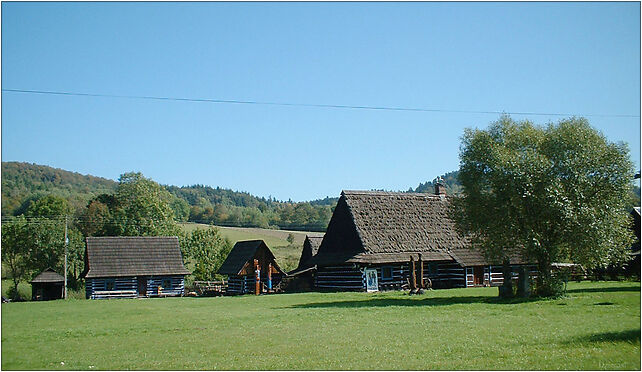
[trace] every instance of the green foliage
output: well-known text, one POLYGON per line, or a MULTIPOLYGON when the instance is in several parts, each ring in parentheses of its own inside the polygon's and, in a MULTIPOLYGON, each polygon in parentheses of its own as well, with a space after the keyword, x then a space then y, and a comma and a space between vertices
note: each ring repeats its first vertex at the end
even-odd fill
POLYGON ((100 195, 90 202, 81 214, 81 218, 79 223, 84 234, 88 236, 170 236, 179 235, 181 231, 175 220, 176 213, 171 204, 176 201, 170 193, 154 181, 146 178, 140 173, 124 173, 120 178, 115 194, 111 195, 100 195))
POLYGON ((2 224, 2 247, 1 252, 2 258, 2 262, 7 269, 10 276, 13 282, 13 290, 9 293, 14 300, 19 298, 18 289, 18 285, 21 280, 25 280, 30 272, 28 263, 29 253, 28 247, 22 243, 28 241, 27 228, 27 221, 23 218, 19 218, 2 224))
POLYGON ((116 181, 85 175, 40 165, 17 162, 2 162, 2 215, 6 216, 24 214, 32 199, 38 199, 44 195, 54 195, 62 197, 68 200, 71 207, 75 210, 80 210, 86 205, 87 201, 99 194, 113 192, 116 187, 116 181))
POLYGON ((28 217, 42 217, 46 218, 48 217, 59 218, 63 216, 68 216, 73 213, 72 209, 67 200, 59 196, 53 195, 50 194, 36 200, 30 204, 26 211, 25 216, 28 217))
POLYGON ((572 118, 540 128, 528 121, 516 122, 504 115, 487 130, 465 130, 461 147, 459 179, 463 187, 463 196, 452 201, 452 216, 461 232, 469 236, 474 246, 482 249, 487 257, 501 261, 516 253, 538 262, 539 272, 536 291, 541 295, 549 295, 557 291, 555 282, 550 273, 551 263, 571 261, 589 268, 606 265, 611 262, 623 262, 632 241, 632 235, 629 229, 629 212, 624 208, 634 174, 626 145, 609 143, 603 135, 591 128, 585 119, 572 118))
POLYGON ((294 243, 295 238, 293 234, 291 232, 289 235, 288 233, 287 239, 286 239, 290 245, 294 243))
POLYGON ((183 199, 179 198, 173 195, 171 200, 170 205, 174 213, 175 220, 181 222, 187 221, 190 213, 190 207, 188 203, 183 199))
POLYGON ((223 237, 216 228, 210 228, 208 229, 196 229, 186 235, 181 244, 181 248, 184 253, 184 259, 189 263, 194 263, 194 268, 192 274, 194 280, 203 281, 215 280, 216 276, 215 274, 233 247, 231 242, 223 237))
POLYGON ((408 192, 425 193, 434 193, 434 185, 437 181, 438 178, 442 178, 443 179, 442 183, 445 185, 447 194, 450 195, 456 195, 461 193, 462 187, 458 180, 458 171, 445 173, 445 174, 433 180, 432 182, 428 181, 424 183, 420 183, 416 189, 409 188, 408 192))
POLYGON ((397 291, 378 293, 303 293, 282 295, 138 300, 77 300, 2 304, 2 370, 321 370, 640 370, 640 283, 569 283, 570 297, 557 300, 498 300, 496 288, 472 288, 428 291, 424 296, 413 296, 397 291))
POLYGON ((332 214, 332 210, 338 198, 328 198, 307 202, 294 203, 290 202, 281 202, 271 198, 267 199, 253 196, 247 193, 199 185, 184 187, 166 186, 167 190, 177 197, 187 201, 189 205, 189 214, 188 221, 193 222, 213 224, 224 226, 236 226, 266 228, 275 228, 297 230, 324 231, 332 214))
MULTIPOLYGON (((2 261, 7 268, 15 286, 22 280, 28 281, 49 267, 59 273, 64 273, 64 254, 65 250, 64 239, 65 222, 64 217, 53 219, 49 217, 43 218, 35 216, 27 219, 22 216, 3 223, 2 244, 2 261)), ((83 265, 84 239, 81 233, 69 223, 67 234, 69 241, 67 248, 68 256, 68 283, 70 287, 75 288, 79 285, 83 265)), ((50 213, 45 208, 43 213, 50 213)))

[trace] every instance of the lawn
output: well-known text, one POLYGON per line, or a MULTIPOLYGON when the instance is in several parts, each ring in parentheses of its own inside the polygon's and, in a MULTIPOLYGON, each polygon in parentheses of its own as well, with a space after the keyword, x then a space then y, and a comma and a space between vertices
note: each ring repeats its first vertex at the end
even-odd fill
POLYGON ((420 296, 409 296, 401 292, 363 293, 308 293, 234 297, 109 300, 61 300, 44 303, 2 303, 2 369, 135 369, 156 370, 179 369, 449 369, 545 369, 640 370, 640 284, 627 282, 569 283, 568 297, 562 299, 502 302, 496 299, 497 288, 436 290, 420 296))
MULTIPOLYGON (((259 239, 264 240, 275 256, 277 262, 282 269, 286 271, 290 271, 296 267, 298 262, 306 235, 319 236, 324 233, 313 232, 297 231, 279 230, 255 228, 227 227, 216 226, 224 237, 230 240, 234 245, 237 241, 259 239), (289 234, 294 235, 294 241, 292 245, 286 240, 289 234)), ((188 223, 182 223, 181 225, 185 231, 191 231, 197 228, 210 228, 211 225, 188 223)))

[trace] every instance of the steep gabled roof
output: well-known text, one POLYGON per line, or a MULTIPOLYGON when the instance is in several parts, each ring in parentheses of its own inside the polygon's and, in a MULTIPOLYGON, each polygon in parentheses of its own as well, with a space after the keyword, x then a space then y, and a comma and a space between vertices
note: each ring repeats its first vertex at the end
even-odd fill
POLYGON ((317 264, 347 262, 378 263, 407 261, 410 254, 422 253, 422 258, 429 261, 452 260, 448 250, 467 248, 467 242, 457 234, 453 222, 447 217, 448 197, 428 194, 361 191, 343 191, 329 225, 325 238, 313 263, 317 264))
MULTIPOLYGON (((274 256, 263 240, 249 240, 247 241, 240 241, 236 243, 221 266, 218 271, 219 274, 230 275, 239 275, 248 262, 258 257, 259 254, 264 255, 272 263, 274 268, 283 274, 283 272, 276 262, 274 256)), ((265 270, 268 268, 261 268, 261 270, 265 270)))
POLYGON ((298 271, 312 266, 314 266, 308 263, 308 262, 312 257, 316 255, 321 244, 323 239, 323 235, 319 236, 314 236, 306 235, 303 245, 302 253, 297 267, 294 271, 298 271))
POLYGON ((32 283, 64 283, 64 277, 61 275, 57 273, 52 269, 51 268, 47 268, 47 269, 35 277, 31 282, 32 283))
POLYGON ((183 265, 182 257, 177 237, 87 237, 85 278, 139 276, 146 275, 185 275, 190 273, 183 265))

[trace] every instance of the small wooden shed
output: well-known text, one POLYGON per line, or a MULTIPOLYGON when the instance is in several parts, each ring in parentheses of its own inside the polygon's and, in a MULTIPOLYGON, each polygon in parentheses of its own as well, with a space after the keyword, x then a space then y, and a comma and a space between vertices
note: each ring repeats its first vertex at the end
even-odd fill
POLYGON ((250 240, 248 241, 240 241, 236 243, 223 263, 218 271, 219 274, 228 275, 228 284, 227 293, 232 294, 236 294, 255 293, 256 286, 258 281, 259 293, 265 293, 270 291, 279 285, 284 275, 286 275, 277 264, 274 256, 263 240, 250 240))
POLYGON ((32 301, 43 300, 49 300, 62 299, 64 296, 64 277, 53 270, 53 269, 49 268, 36 276, 31 282, 32 288, 32 301))

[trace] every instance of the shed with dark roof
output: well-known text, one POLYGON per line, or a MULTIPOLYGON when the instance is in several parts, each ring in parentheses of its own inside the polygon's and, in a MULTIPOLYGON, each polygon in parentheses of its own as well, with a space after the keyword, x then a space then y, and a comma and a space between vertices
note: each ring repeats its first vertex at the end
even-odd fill
POLYGON ((64 296, 64 277, 50 268, 48 268, 38 275, 31 281, 32 289, 32 300, 47 300, 62 299, 64 296))
POLYGON ((260 293, 268 292, 277 287, 285 274, 278 265, 274 256, 263 240, 250 240, 248 241, 240 241, 236 243, 219 269, 218 274, 228 275, 228 284, 227 293, 234 294, 254 293, 258 278, 260 293))
POLYGON ((438 187, 436 194, 363 191, 343 191, 332 216, 325 235, 316 255, 308 261, 308 265, 317 265, 316 286, 322 288, 353 290, 366 290, 366 271, 370 271, 368 278, 375 278, 378 289, 398 288, 408 283, 410 271, 409 258, 421 259, 423 263, 423 276, 429 278, 435 288, 460 287, 479 285, 501 285, 503 280, 499 263, 493 266, 480 252, 471 249, 469 241, 458 233, 453 222, 448 215, 450 202, 443 187, 438 187))
POLYGON ((85 268, 83 275, 85 279, 87 298, 139 297, 160 296, 181 296, 184 291, 184 276, 191 273, 184 267, 178 237, 86 237, 85 268))

